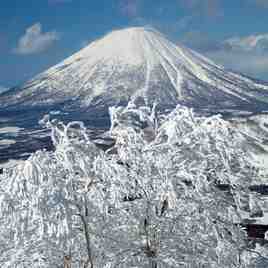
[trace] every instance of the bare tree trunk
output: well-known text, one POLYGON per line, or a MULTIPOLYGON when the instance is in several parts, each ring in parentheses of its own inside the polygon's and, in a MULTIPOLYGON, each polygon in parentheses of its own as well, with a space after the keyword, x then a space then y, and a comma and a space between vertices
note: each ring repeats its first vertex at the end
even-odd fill
POLYGON ((150 268, 157 268, 158 267, 157 262, 156 260, 152 259, 150 261, 150 268))
POLYGON ((145 253, 149 259, 149 268, 156 268, 158 267, 157 262, 155 259, 156 255, 156 252, 152 244, 152 242, 150 236, 150 227, 149 229, 150 224, 149 209, 150 205, 148 201, 147 204, 146 217, 145 217, 143 226, 146 238, 146 240, 145 253))
POLYGON ((88 209, 85 202, 84 206, 85 210, 85 215, 83 214, 82 209, 79 205, 76 205, 79 211, 79 215, 81 219, 83 227, 83 229, 85 237, 87 250, 87 260, 84 265, 84 268, 94 268, 93 260, 92 255, 91 245, 90 240, 90 234, 87 223, 86 218, 88 215, 88 209))
POLYGON ((94 268, 92 256, 92 254, 90 242, 89 232, 87 224, 84 216, 82 215, 81 214, 81 218, 83 225, 84 232, 86 241, 87 251, 88 259, 85 264, 84 267, 87 268, 94 268), (87 265, 91 264, 90 265, 90 266, 87 265))

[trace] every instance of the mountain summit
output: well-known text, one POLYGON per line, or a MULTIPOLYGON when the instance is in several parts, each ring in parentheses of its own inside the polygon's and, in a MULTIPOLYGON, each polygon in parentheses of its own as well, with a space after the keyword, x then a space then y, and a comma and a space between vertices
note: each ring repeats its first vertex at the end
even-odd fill
POLYGON ((159 32, 150 28, 135 27, 111 32, 102 38, 94 42, 67 59, 37 76, 22 86, 9 91, 0 95, 0 104, 1 108, 36 107, 49 107, 57 105, 66 110, 74 110, 106 107, 142 99, 147 105, 156 102, 161 106, 174 106, 179 103, 196 108, 217 112, 252 111, 268 110, 268 83, 261 82, 227 70, 195 52, 182 46, 177 45, 168 40, 159 32))

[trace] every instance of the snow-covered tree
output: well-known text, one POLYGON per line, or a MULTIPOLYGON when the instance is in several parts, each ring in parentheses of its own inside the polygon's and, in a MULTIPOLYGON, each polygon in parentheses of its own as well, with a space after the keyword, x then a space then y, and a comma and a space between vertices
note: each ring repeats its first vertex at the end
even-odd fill
POLYGON ((105 153, 100 150, 88 139, 83 123, 73 122, 67 125, 45 118, 42 122, 52 129, 52 139, 55 146, 55 152, 40 151, 32 155, 29 159, 12 170, 6 170, 0 179, 0 251, 0 259, 1 267, 62 267, 64 262, 69 262, 74 267, 122 268, 133 267, 167 268, 172 267, 251 267, 252 263, 247 248, 246 235, 239 224, 242 212, 257 208, 248 190, 251 183, 258 178, 258 171, 252 163, 243 135, 234 129, 219 116, 206 118, 197 116, 190 109, 180 106, 167 116, 156 116, 156 106, 152 111, 146 107, 137 108, 133 104, 125 108, 111 108, 111 134, 116 140, 116 145, 105 153))
POLYGON ((74 122, 67 125, 55 122, 47 122, 52 128, 52 139, 56 147, 55 152, 40 151, 31 156, 27 161, 12 170, 7 170, 1 180, 1 226, 3 226, 0 245, 2 252, 0 259, 1 267, 54 267, 58 264, 63 263, 64 258, 71 258, 74 263, 84 262, 89 264, 92 260, 91 238, 88 228, 89 217, 93 214, 92 221, 98 220, 95 211, 99 211, 101 204, 98 186, 95 182, 92 170, 95 157, 99 151, 88 139, 81 123, 74 122))

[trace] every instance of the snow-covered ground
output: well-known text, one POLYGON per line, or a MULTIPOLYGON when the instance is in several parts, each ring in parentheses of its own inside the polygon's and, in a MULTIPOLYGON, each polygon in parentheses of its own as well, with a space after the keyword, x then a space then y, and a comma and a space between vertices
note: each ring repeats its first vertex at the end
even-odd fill
POLYGON ((13 133, 11 134, 17 133, 22 130, 21 128, 14 126, 9 126, 1 128, 0 129, 0 134, 8 134, 13 133))
POLYGON ((3 139, 1 140, 0 141, 0 146, 8 146, 16 143, 16 141, 11 139, 3 139))
POLYGON ((9 160, 9 161, 4 163, 0 163, 0 169, 3 169, 12 168, 23 162, 23 160, 9 160))

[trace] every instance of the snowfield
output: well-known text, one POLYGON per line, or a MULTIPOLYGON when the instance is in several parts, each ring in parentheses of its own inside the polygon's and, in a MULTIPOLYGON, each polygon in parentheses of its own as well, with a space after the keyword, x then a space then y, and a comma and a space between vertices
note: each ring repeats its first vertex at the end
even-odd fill
POLYGON ((11 127, 6 127, 0 128, 0 134, 5 134, 18 133, 21 129, 17 127, 13 127, 15 126, 11 127))

